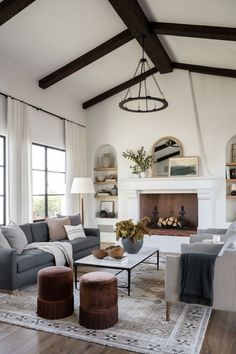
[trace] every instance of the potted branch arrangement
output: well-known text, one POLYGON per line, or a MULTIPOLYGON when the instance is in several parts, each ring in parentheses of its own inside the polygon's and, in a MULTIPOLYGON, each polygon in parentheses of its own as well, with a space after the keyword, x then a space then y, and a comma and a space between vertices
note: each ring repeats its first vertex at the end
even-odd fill
POLYGON ((149 217, 145 217, 135 224, 132 219, 124 220, 116 223, 116 228, 115 230, 116 234, 116 238, 117 242, 120 238, 123 247, 126 251, 127 253, 132 254, 138 253, 141 248, 142 248, 144 235, 146 234, 151 235, 150 230, 147 225, 151 222, 149 217))
POLYGON ((129 149, 122 153, 122 156, 134 162, 134 165, 129 166, 132 170, 132 175, 133 173, 136 177, 140 175, 142 177, 146 177, 148 169, 152 166, 153 160, 153 159, 152 155, 148 155, 143 146, 136 152, 135 152, 129 149))

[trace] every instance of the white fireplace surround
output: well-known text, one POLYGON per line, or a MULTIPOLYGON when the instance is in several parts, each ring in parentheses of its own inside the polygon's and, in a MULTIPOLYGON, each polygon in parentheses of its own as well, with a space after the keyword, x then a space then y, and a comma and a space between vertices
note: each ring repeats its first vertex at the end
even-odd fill
POLYGON ((202 177, 176 177, 174 178, 171 177, 167 178, 154 178, 132 179, 121 179, 119 185, 120 204, 119 207, 119 219, 131 218, 136 221, 140 219, 140 194, 147 193, 153 194, 172 193, 196 193, 198 200, 198 229, 201 229, 215 226, 215 199, 217 183, 216 178, 202 177))

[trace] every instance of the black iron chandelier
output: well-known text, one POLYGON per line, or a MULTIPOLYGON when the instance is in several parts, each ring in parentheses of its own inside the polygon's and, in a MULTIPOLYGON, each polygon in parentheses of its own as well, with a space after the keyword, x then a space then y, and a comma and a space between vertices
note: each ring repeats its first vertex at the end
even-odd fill
MULTIPOLYGON (((136 85, 136 92, 132 94, 132 90, 130 86, 127 91, 123 100, 119 103, 119 107, 124 110, 129 112, 142 113, 146 113, 159 111, 164 109, 168 107, 168 103, 165 98, 155 77, 153 73, 151 76, 154 82, 154 86, 158 92, 158 96, 151 96, 150 91, 147 86, 147 82, 146 77, 144 80, 140 81, 138 85, 136 85)), ((144 38, 143 36, 142 57, 139 61, 133 77, 134 78, 140 74, 141 75, 151 69, 147 59, 144 56, 144 38)))

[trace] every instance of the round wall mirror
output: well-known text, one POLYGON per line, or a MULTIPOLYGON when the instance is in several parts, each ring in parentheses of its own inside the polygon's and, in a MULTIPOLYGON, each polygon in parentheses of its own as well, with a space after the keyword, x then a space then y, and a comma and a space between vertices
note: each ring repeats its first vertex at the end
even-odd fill
POLYGON ((173 137, 165 137, 160 139, 154 144, 153 149, 153 176, 168 176, 169 174, 169 158, 178 157, 184 156, 183 155, 183 149, 182 145, 179 140, 173 137))

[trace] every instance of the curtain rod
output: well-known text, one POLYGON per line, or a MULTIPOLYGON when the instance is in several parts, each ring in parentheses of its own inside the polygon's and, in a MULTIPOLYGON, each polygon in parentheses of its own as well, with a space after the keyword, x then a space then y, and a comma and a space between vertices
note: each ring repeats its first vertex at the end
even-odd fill
POLYGON ((5 98, 9 97, 15 100, 28 105, 29 106, 35 109, 43 112, 53 116, 59 119, 70 122, 76 125, 80 126, 84 128, 86 128, 87 127, 83 125, 70 120, 48 111, 41 108, 33 105, 29 103, 14 97, 10 95, 8 95, 4 93, 0 92, 0 95, 7 97, 5 98))

